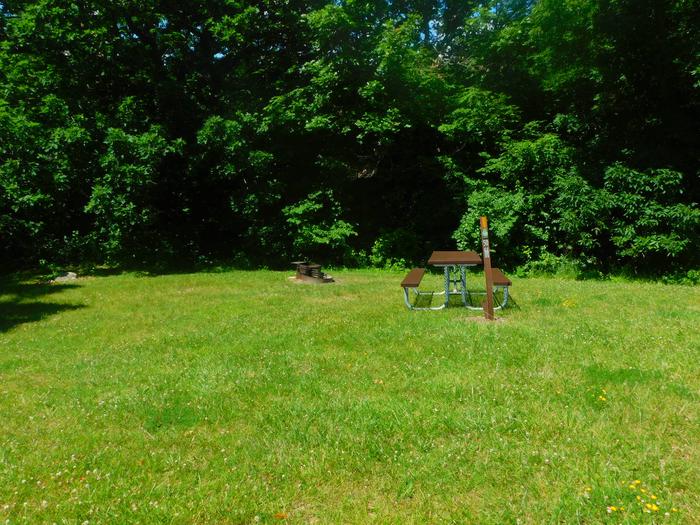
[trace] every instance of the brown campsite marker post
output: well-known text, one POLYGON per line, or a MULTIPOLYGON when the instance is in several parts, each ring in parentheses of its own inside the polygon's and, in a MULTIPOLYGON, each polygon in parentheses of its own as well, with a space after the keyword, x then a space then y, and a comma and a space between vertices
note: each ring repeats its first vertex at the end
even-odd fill
POLYGON ((493 278, 491 269, 490 248, 488 233, 488 220, 486 216, 481 216, 480 221, 480 226, 482 246, 482 255, 486 284, 486 298, 484 306, 484 311, 485 319, 490 320, 494 320, 493 291, 493 278))

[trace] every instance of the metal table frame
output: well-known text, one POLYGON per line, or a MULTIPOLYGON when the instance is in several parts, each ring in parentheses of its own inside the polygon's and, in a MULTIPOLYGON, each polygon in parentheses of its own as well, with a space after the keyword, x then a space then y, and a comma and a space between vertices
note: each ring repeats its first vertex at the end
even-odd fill
POLYGON ((444 291, 440 292, 435 292, 436 295, 444 295, 445 299, 443 305, 437 308, 445 308, 449 306, 449 299, 451 295, 457 295, 461 296, 463 305, 468 308, 476 308, 471 306, 470 293, 467 288, 466 268, 476 266, 481 263, 481 259, 476 252, 442 251, 434 251, 428 262, 431 266, 442 267, 444 272, 444 291))
POLYGON ((460 295, 464 306, 468 308, 475 308, 470 306, 469 292, 467 288, 466 273, 466 268, 476 266, 476 264, 435 264, 432 266, 443 267, 444 275, 444 283, 445 287, 444 291, 434 293, 437 295, 444 295, 445 299, 444 304, 439 308, 444 308, 449 306, 449 297, 453 295, 460 295))

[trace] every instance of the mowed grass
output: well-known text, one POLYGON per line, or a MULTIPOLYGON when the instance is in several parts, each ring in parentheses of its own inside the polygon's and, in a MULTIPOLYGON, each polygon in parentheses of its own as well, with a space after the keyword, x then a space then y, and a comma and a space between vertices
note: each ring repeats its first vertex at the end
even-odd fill
MULTIPOLYGON (((476 322, 480 315, 460 308, 412 313, 403 306, 399 273, 372 271, 335 271, 336 284, 318 286, 289 283, 287 272, 231 272, 146 277, 129 274, 81 279, 70 284, 40 285, 4 279, 0 302, 0 523, 408 523, 698 523, 700 519, 700 288, 633 283, 513 278, 514 307, 503 311, 497 323, 476 322)), ((426 276, 428 287, 441 288, 440 275, 426 276)))

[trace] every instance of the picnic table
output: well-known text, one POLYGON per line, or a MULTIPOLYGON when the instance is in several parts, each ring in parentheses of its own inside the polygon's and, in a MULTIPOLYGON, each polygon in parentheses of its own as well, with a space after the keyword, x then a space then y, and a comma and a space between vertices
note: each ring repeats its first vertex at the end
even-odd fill
MULTIPOLYGON (((439 292, 435 291, 428 292, 419 290, 419 286, 426 271, 424 268, 413 268, 400 284, 403 289, 406 306, 412 310, 439 310, 449 306, 449 296, 460 294, 464 307, 475 310, 484 310, 481 306, 473 306, 470 295, 482 295, 486 293, 474 290, 470 292, 467 287, 466 269, 483 264, 481 257, 476 251, 434 251, 428 261, 429 265, 443 268, 444 274, 444 290, 439 292), (412 304, 407 293, 412 289, 416 296, 429 295, 444 295, 444 303, 435 307, 418 307, 412 304)), ((512 283, 499 268, 491 268, 494 290, 503 290, 503 301, 494 309, 499 309, 505 307, 508 301, 508 288, 512 283)))
POLYGON ((463 303, 465 307, 469 307, 468 296, 468 292, 466 280, 466 268, 476 266, 482 264, 482 260, 478 253, 474 251, 433 251, 428 261, 429 265, 443 268, 444 272, 444 281, 445 287, 444 294, 445 298, 443 307, 449 306, 449 299, 450 295, 461 295, 463 303))

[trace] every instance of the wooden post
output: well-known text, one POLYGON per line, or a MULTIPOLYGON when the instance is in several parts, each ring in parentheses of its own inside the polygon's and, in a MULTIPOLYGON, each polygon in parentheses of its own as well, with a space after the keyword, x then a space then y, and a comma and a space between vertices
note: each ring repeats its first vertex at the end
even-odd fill
POLYGON ((480 221, 480 226, 482 246, 482 254, 485 277, 486 285, 486 298, 484 306, 484 315, 487 320, 494 320, 493 286, 493 278, 491 268, 490 248, 488 232, 488 220, 486 216, 481 216, 480 221))

